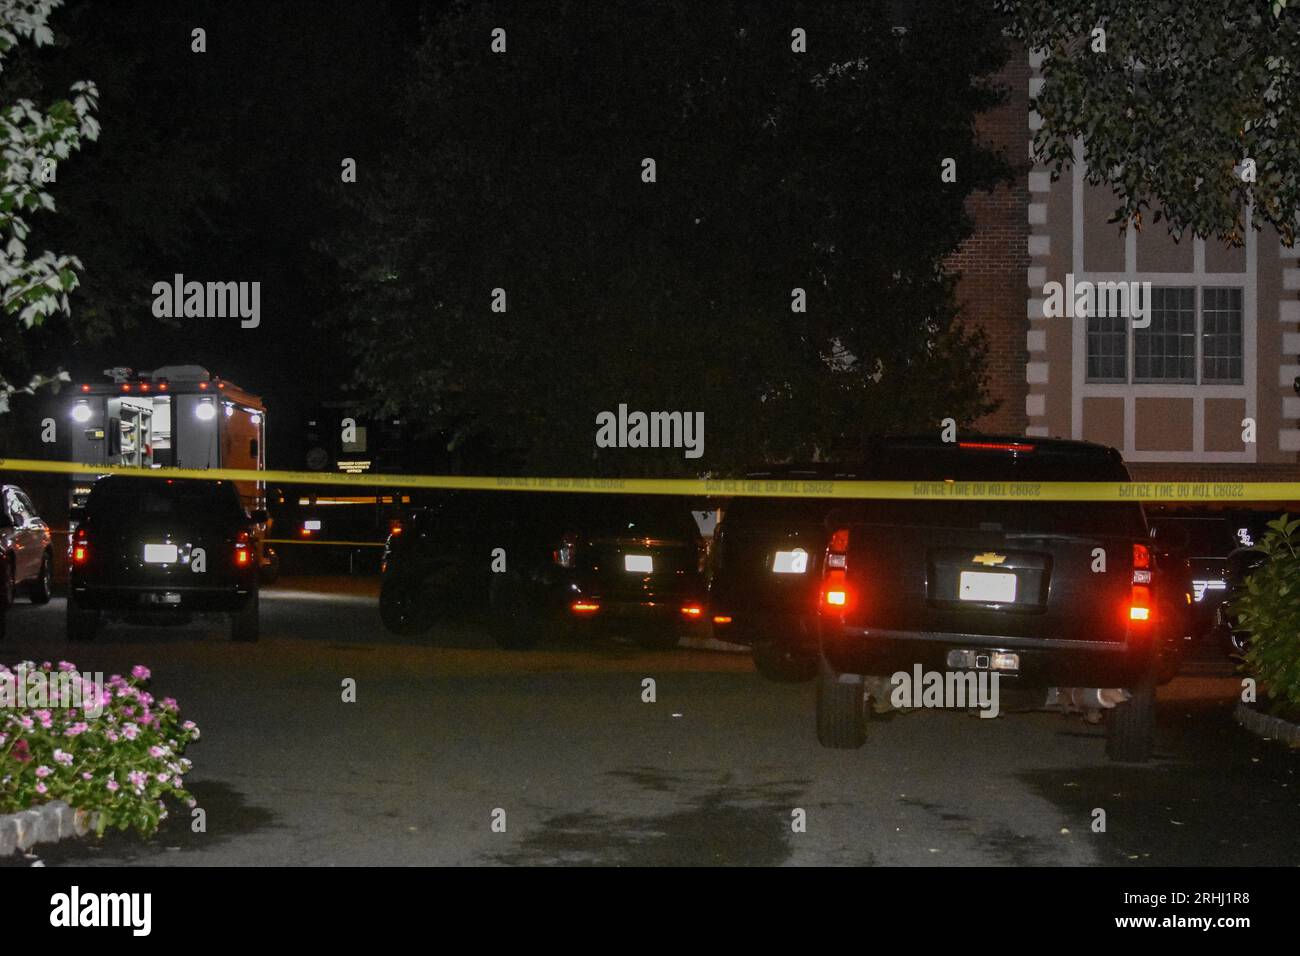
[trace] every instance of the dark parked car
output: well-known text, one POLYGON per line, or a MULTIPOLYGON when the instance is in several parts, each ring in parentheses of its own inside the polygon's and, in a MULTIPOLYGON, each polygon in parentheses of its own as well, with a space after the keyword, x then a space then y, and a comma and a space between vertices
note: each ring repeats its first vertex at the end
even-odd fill
POLYGON ((820 627, 823 663, 818 685, 817 726, 820 743, 830 747, 859 747, 865 740, 867 700, 897 672, 995 671, 1005 688, 1080 690, 1109 705, 1107 753, 1114 759, 1142 761, 1151 754, 1156 684, 1171 671, 1163 660, 1179 636, 1162 618, 1162 603, 1168 601, 1141 505, 1135 502, 1054 502, 1033 500, 1033 483, 1045 481, 1128 481, 1128 474, 1117 451, 1085 442, 995 438, 949 444, 927 439, 883 441, 871 454, 874 478, 915 482, 1022 482, 1024 499, 862 501, 837 508, 828 518, 829 544, 823 564, 820 627))
POLYGON ((25 493, 17 485, 2 485, 0 489, 0 611, 11 605, 19 591, 24 591, 33 603, 44 604, 50 600, 52 591, 53 557, 50 531, 25 493))
MULTIPOLYGON (((825 517, 837 502, 826 498, 738 497, 727 504, 714 536, 710 604, 714 636, 723 641, 751 646, 756 669, 767 678, 778 681, 810 681, 818 672, 817 614, 822 565, 826 544, 825 517)), ((801 486, 806 482, 862 478, 862 468, 828 463, 786 465, 748 472, 746 478, 801 486)))
POLYGON ((1216 616, 1212 633, 1230 656, 1241 656, 1248 646, 1249 633, 1239 626, 1235 602, 1246 590, 1246 583, 1251 573, 1265 563, 1267 558, 1264 552, 1247 547, 1235 549, 1228 557, 1226 563, 1227 590, 1223 599, 1216 608, 1216 616))
POLYGON ((413 513, 390 537, 384 556, 380 609, 385 626, 396 633, 417 634, 443 621, 474 615, 484 618, 500 646, 530 648, 555 630, 579 627, 628 632, 646 647, 674 647, 686 624, 704 621, 706 593, 703 544, 688 501, 682 497, 545 493, 452 493, 413 513))
POLYGON ((1228 585, 1228 556, 1239 543, 1236 532, 1236 523, 1222 515, 1159 514, 1151 516, 1150 521, 1162 548, 1185 558, 1188 565, 1189 583, 1192 599, 1189 609, 1191 637, 1198 640, 1208 637, 1215 626, 1217 610, 1225 599, 1228 585))
POLYGON ((108 476, 96 481, 84 508, 74 509, 73 521, 78 525, 69 545, 70 578, 66 628, 70 640, 92 640, 106 616, 144 623, 183 623, 197 613, 228 616, 232 640, 253 641, 259 637, 259 565, 257 525, 266 519, 264 512, 247 513, 233 484, 226 481, 179 480, 108 476))

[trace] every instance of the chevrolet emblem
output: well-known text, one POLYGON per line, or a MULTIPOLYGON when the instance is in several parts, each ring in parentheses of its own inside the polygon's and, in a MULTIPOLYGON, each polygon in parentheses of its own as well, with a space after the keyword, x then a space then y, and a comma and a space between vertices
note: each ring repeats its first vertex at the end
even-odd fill
POLYGON ((1002 563, 1006 560, 1006 556, 992 552, 986 552, 974 556, 971 560, 976 563, 992 566, 998 565, 1002 563))

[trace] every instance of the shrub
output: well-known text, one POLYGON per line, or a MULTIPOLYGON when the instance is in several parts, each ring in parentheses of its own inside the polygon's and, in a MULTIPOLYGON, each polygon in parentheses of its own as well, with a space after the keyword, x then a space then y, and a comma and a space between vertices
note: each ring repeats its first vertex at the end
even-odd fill
POLYGON ((1279 716, 1300 717, 1300 520, 1284 515, 1268 524, 1269 530, 1253 549, 1266 554, 1266 561, 1247 577, 1245 592, 1234 602, 1239 624, 1250 636, 1244 657, 1248 668, 1269 695, 1271 706, 1279 716))
POLYGON ((184 776, 192 764, 182 756, 188 744, 200 736, 193 721, 181 721, 178 704, 168 697, 158 701, 146 690, 151 674, 145 666, 134 667, 129 677, 115 675, 101 685, 78 674, 74 665, 24 662, 12 670, 0 664, 0 675, 11 689, 16 679, 50 686, 49 694, 34 707, 12 699, 0 713, 0 813, 11 813, 59 799, 79 810, 98 814, 97 832, 101 834, 110 827, 151 835, 168 815, 166 797, 195 806, 194 798, 184 789, 184 776), (58 677, 75 687, 80 700, 59 700, 58 677))

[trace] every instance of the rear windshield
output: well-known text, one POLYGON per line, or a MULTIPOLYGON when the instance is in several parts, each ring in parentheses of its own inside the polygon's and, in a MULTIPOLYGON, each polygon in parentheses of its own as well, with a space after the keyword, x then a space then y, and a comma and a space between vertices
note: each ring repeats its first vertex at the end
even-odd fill
POLYGON ((107 478, 100 481, 93 487, 87 503, 87 516, 101 521, 160 516, 188 520, 205 518, 237 519, 242 517, 242 509, 237 492, 231 482, 209 481, 107 478))
POLYGON ((1157 529, 1161 541, 1167 545, 1181 550, 1191 557, 1225 557, 1239 544, 1234 528, 1224 519, 1167 518, 1152 518, 1151 523, 1157 529))
MULTIPOLYGON (((861 502, 852 506, 851 514, 858 520, 881 524, 914 525, 1023 532, 1146 537, 1147 529, 1141 506, 1136 503, 1106 502, 1063 502, 993 499, 960 501, 934 501, 918 500, 861 502)), ((1124 482, 1131 480, 1121 461, 1103 453, 1053 453, 1037 450, 1015 455, 1007 451, 933 447, 883 448, 871 475, 878 480, 1002 482, 1104 481, 1124 482)))

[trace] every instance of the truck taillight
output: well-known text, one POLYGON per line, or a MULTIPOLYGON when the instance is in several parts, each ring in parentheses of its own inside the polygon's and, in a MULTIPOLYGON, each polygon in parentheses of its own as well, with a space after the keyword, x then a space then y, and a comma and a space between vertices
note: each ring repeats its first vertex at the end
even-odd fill
POLYGON ((1132 586, 1129 612, 1130 621, 1145 622, 1150 620, 1152 615, 1150 590, 1149 586, 1136 584, 1132 586))
POLYGON ((822 611, 834 613, 841 613, 849 606, 850 598, 847 582, 847 564, 849 541, 849 529, 842 528, 834 531, 830 537, 825 559, 820 602, 822 611))
POLYGON ((89 536, 84 526, 77 529, 72 541, 70 559, 73 566, 81 566, 86 564, 89 558, 89 536))
POLYGON ((234 562, 237 567, 247 567, 251 562, 251 550, 249 546, 249 533, 245 531, 239 533, 234 548, 234 562))
POLYGON ((1152 616, 1151 585, 1152 577, 1150 548, 1146 545, 1141 543, 1133 543, 1131 591, 1128 617, 1131 622, 1149 622, 1152 616))
POLYGON ((571 568, 575 567, 577 539, 575 534, 565 534, 561 540, 559 547, 554 550, 552 556, 555 564, 564 568, 571 568))

